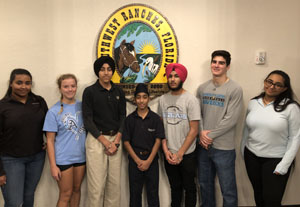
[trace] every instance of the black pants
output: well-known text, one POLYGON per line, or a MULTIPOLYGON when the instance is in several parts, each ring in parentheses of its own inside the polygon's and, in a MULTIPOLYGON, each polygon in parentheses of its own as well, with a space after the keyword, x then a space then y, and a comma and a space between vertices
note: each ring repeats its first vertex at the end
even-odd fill
POLYGON ((137 164, 135 163, 131 157, 129 157, 129 174, 130 196, 130 207, 142 207, 142 191, 144 183, 146 184, 147 199, 148 205, 150 207, 159 207, 159 192, 158 194, 159 186, 159 174, 158 157, 154 158, 154 159, 149 168, 147 171, 141 171, 137 168, 137 164))
POLYGON ((196 204, 196 189, 195 178, 197 161, 196 160, 196 156, 195 152, 191 153, 183 156, 183 159, 179 165, 172 165, 168 163, 165 158, 165 167, 166 171, 169 181, 171 189, 171 206, 174 207, 181 207, 183 189, 184 191, 185 189, 185 207, 194 207, 196 204))
POLYGON ((254 191, 255 200, 257 207, 281 207, 281 202, 289 176, 290 172, 290 167, 288 171, 285 175, 277 175, 273 173, 277 165, 281 160, 283 158, 268 158, 258 157, 250 151, 245 147, 244 157, 248 176, 253 187, 254 191))

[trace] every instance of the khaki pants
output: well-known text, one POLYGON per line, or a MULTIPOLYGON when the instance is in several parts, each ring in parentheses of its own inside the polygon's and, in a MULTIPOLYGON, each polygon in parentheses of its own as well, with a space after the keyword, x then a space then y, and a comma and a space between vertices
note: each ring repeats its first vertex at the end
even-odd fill
MULTIPOLYGON (((120 146, 116 154, 109 156, 104 153, 105 148, 102 144, 89 133, 88 133, 86 141, 86 153, 87 175, 88 207, 120 207, 120 185, 122 153, 122 143, 120 146)), ((113 141, 115 136, 105 136, 106 140, 113 141)))

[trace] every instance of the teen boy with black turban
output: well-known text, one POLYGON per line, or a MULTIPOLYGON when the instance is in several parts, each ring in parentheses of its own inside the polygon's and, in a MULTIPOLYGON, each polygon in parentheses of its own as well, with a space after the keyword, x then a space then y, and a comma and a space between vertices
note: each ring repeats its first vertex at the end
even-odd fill
POLYGON ((85 127, 88 132, 86 143, 87 182, 88 198, 88 206, 91 207, 105 206, 110 207, 120 207, 120 186, 122 149, 121 140, 123 126, 123 122, 126 116, 126 104, 124 92, 111 81, 112 76, 115 70, 115 64, 113 59, 108 56, 102 56, 94 62, 94 72, 99 78, 95 83, 84 90, 82 104, 83 118, 85 127))

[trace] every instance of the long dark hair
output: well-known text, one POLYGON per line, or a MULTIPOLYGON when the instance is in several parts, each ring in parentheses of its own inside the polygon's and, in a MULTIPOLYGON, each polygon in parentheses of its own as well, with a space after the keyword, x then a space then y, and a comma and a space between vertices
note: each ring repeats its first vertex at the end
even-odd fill
MULTIPOLYGON (((274 109, 276 112, 280 112, 284 111, 289 104, 294 103, 300 107, 299 103, 295 100, 293 91, 291 86, 290 79, 289 75, 283 71, 279 70, 275 70, 268 74, 268 76, 264 79, 267 80, 272 74, 276 74, 281 76, 284 80, 284 87, 286 87, 286 90, 281 93, 275 98, 274 103, 274 109)), ((251 99, 255 99, 262 98, 265 96, 265 92, 262 92, 261 94, 251 99)))
MULTIPOLYGON (((8 98, 10 98, 11 97, 12 89, 11 85, 14 80, 17 74, 18 75, 28 75, 32 81, 32 76, 30 72, 28 70, 20 68, 16 68, 18 69, 15 69, 11 72, 9 81, 9 85, 6 93, 4 97, 3 98, 3 99, 8 98)), ((34 94, 30 91, 29 94, 30 95, 34 94)))

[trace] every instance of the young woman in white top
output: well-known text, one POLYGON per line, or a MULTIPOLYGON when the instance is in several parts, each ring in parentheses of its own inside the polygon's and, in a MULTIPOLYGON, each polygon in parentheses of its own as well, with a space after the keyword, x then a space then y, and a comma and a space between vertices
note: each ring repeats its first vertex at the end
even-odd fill
POLYGON ((258 207, 280 207, 282 199, 289 176, 291 166, 298 150, 300 142, 300 110, 299 105, 294 99, 289 77, 284 71, 276 70, 270 73, 264 81, 264 90, 261 94, 254 98, 249 102, 246 119, 242 143, 242 152, 244 156, 247 172, 254 190, 255 202, 258 207))
POLYGON ((77 88, 77 78, 72 74, 64 74, 58 78, 57 82, 61 95, 61 100, 56 103, 55 105, 50 108, 46 116, 43 130, 46 131, 47 141, 47 148, 51 171, 51 174, 58 184, 59 188, 59 199, 57 203, 57 207, 79 207, 80 199, 80 188, 85 172, 86 159, 85 156, 85 146, 86 132, 83 125, 81 103, 75 99, 77 88))

